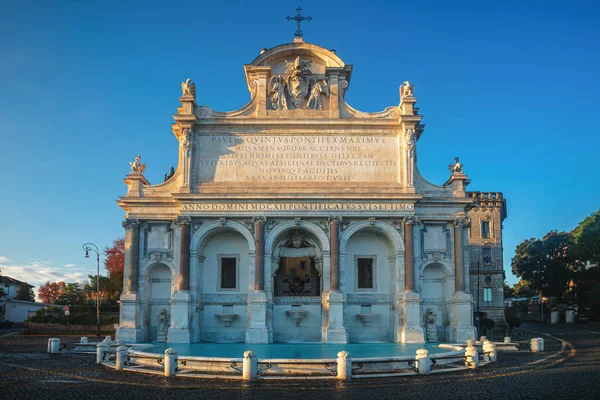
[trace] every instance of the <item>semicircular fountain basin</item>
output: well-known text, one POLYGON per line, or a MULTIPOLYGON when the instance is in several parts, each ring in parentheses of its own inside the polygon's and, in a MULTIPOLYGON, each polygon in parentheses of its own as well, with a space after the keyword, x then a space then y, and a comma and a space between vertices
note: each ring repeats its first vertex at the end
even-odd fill
POLYGON ((163 355, 166 348, 173 348, 178 351, 179 356, 214 357, 235 358, 242 358, 245 351, 250 350, 254 351, 260 359, 278 358, 297 359, 337 359, 337 353, 343 350, 349 352, 353 358, 390 357, 414 356, 417 349, 425 348, 432 354, 449 352, 448 348, 441 348, 436 344, 366 343, 334 344, 322 343, 285 343, 263 344, 229 343, 205 343, 185 344, 163 343, 152 343, 152 347, 144 348, 143 352, 163 355))

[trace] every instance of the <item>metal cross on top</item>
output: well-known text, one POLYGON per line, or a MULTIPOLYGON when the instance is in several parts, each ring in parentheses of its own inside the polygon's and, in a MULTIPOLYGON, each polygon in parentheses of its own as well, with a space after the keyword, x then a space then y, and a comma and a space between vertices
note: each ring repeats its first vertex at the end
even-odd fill
POLYGON ((295 33, 295 37, 297 38, 301 38, 303 37, 303 33, 300 27, 301 22, 304 21, 312 21, 312 16, 304 17, 301 14, 302 9, 299 7, 297 8, 298 14, 294 17, 289 17, 291 16, 286 17, 287 22, 288 21, 293 20, 297 22, 297 27, 298 27, 295 33))

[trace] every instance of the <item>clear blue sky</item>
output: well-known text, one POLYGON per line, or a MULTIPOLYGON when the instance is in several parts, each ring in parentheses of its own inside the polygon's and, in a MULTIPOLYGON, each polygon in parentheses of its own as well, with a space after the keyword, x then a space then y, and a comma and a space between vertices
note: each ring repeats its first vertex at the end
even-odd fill
MULTIPOLYGON (((177 143, 170 130, 182 80, 190 76, 197 84, 198 102, 220 110, 236 110, 249 100, 242 65, 254 59, 261 49, 292 41, 295 24, 284 20, 299 4, 314 19, 303 26, 306 41, 330 48, 355 68, 347 99, 357 110, 376 111, 399 102, 398 87, 405 79, 415 83, 415 94, 427 129, 418 144, 420 170, 426 178, 441 185, 448 176, 447 166, 458 154, 472 182, 470 190, 503 191, 508 200, 508 218, 504 223, 505 267, 508 272, 515 246, 525 238, 541 236, 551 229, 570 230, 600 206, 598 166, 600 70, 600 8, 597 1, 433 1, 349 1, 338 3, 318 1, 284 2, 198 2, 67 1, 3 2, 0 19, 0 172, 3 176, 0 203, 0 263, 4 273, 37 285, 47 279, 79 280, 95 270, 94 259, 84 260, 81 245, 89 240, 104 248, 123 233, 121 222, 125 214, 114 201, 127 190, 122 181, 135 154, 141 154, 150 181, 158 184, 171 165, 176 165, 177 143)), ((510 284, 517 281, 508 273, 510 284)))

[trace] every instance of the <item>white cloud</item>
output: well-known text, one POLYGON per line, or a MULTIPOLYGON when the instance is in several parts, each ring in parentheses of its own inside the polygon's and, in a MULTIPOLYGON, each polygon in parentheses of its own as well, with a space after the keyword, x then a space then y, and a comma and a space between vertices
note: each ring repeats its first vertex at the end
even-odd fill
POLYGON ((37 297, 37 291, 40 285, 48 281, 82 282, 88 279, 88 274, 94 274, 95 268, 88 270, 80 266, 78 267, 74 264, 67 264, 63 267, 53 267, 51 262, 34 260, 24 264, 11 263, 6 257, 0 255, 0 267, 2 274, 27 283, 34 286, 34 291, 37 297))

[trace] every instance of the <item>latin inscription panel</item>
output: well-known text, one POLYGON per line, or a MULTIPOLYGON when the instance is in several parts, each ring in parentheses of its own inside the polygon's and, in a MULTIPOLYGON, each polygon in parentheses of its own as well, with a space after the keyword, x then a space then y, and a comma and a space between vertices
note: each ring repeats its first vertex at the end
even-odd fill
POLYGON ((257 135, 233 134, 231 135, 203 135, 196 138, 197 149, 195 165, 199 182, 269 182, 273 183, 322 182, 397 182, 398 165, 397 152, 397 138, 392 136, 360 136, 338 135, 331 136, 313 135, 257 135))

